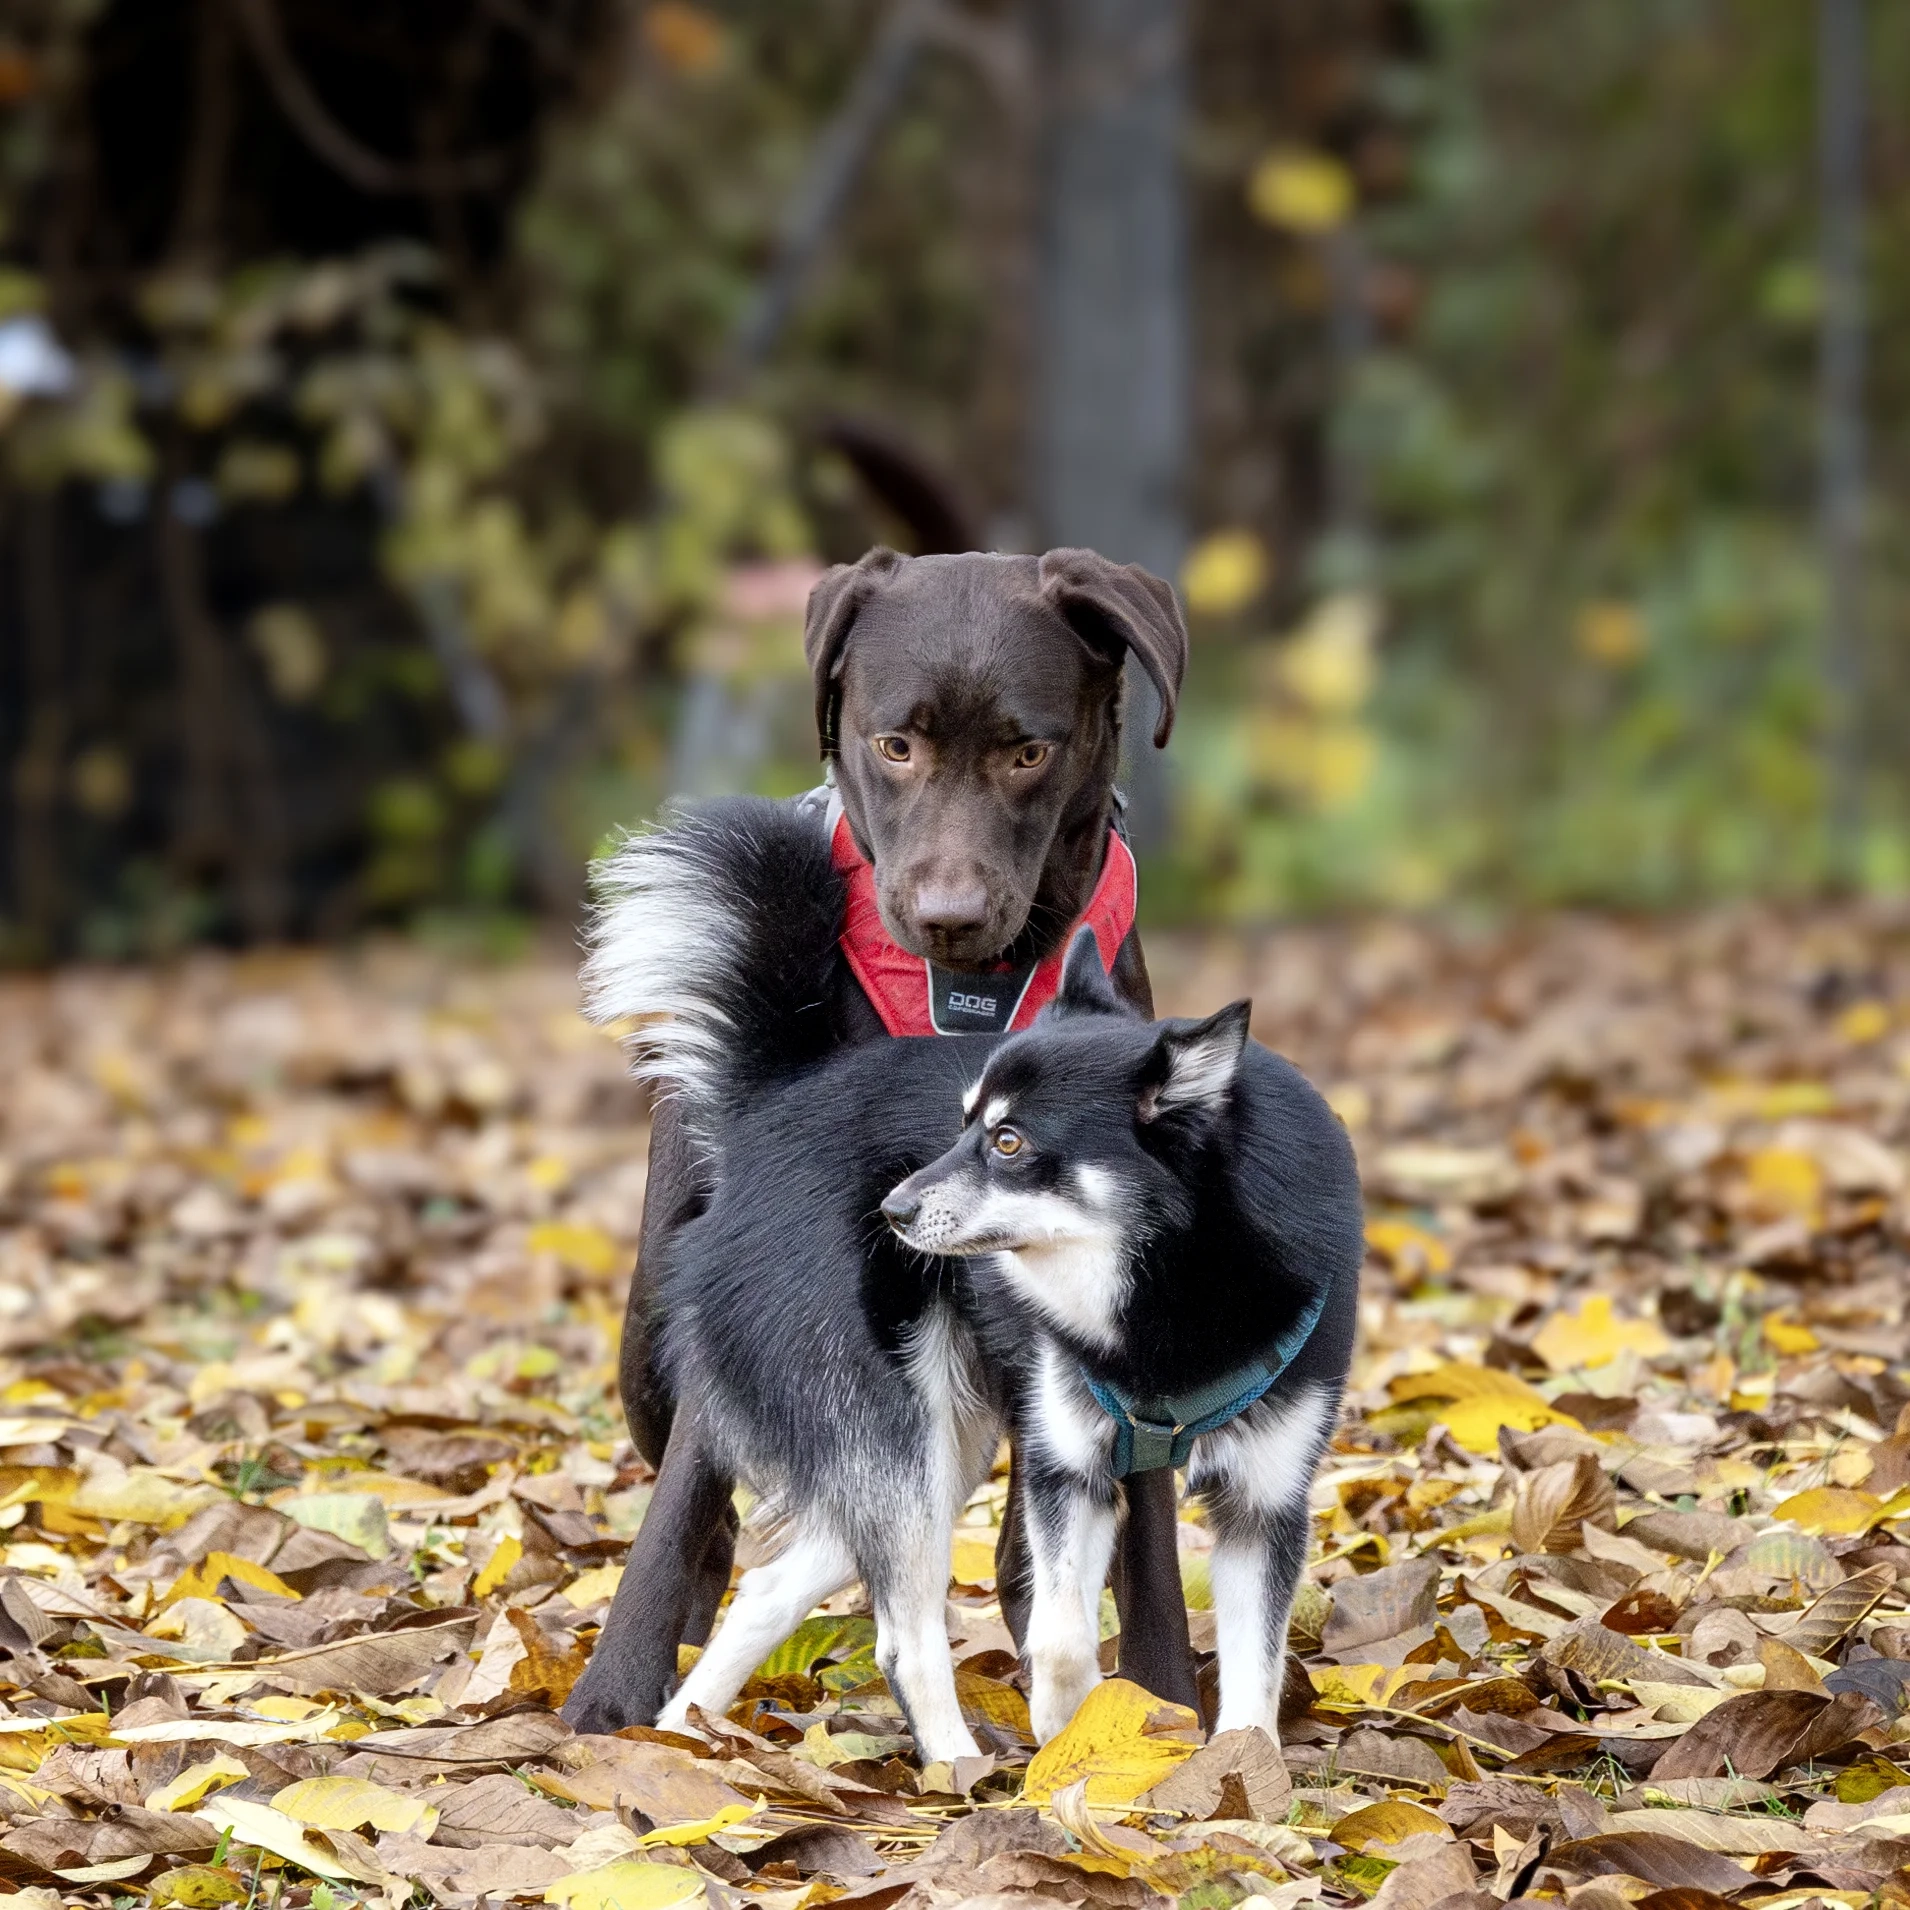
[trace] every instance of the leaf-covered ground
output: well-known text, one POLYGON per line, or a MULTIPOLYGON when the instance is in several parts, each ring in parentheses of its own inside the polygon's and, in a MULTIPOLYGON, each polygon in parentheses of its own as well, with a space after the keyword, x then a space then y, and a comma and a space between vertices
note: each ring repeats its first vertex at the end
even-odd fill
MULTIPOLYGON (((1523 1896, 1670 1910, 1910 1897, 1910 1444, 1905 1157, 1910 1108, 1910 934, 1879 916, 1739 916, 1648 927, 1577 918, 1471 937, 1390 924, 1154 948, 1163 1001, 1202 1009, 1251 989, 1259 1030, 1326 1086, 1359 1141, 1372 1211, 1362 1342, 1347 1423, 1316 1494, 1318 1553, 1296 1617, 1284 1770, 1261 1739, 1200 1743, 1194 1720, 1115 1681, 1037 1758, 990 1583, 1000 1483, 979 1495, 954 1546, 949 1617, 965 1702, 991 1757, 921 1770, 876 1673, 855 1598, 815 1617, 706 1737, 574 1737, 551 1712, 584 1663, 648 1492, 612 1398, 616 1325, 643 1193, 644 1111, 611 1043, 578 1022, 566 963, 461 971, 398 948, 358 957, 193 962, 167 974, 78 974, 0 985, 0 1878, 30 1903, 740 1903, 1224 1905, 1245 1897, 1475 1910, 1523 1896)), ((1211 1643, 1203 1530, 1190 1519, 1182 1550, 1197 1642, 1211 1643)))

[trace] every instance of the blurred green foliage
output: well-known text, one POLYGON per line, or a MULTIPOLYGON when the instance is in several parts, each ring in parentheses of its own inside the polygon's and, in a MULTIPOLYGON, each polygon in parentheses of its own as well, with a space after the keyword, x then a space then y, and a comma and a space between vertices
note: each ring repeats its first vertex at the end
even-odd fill
MULTIPOLYGON (((1409 272, 1413 321, 1360 358, 1334 411, 1335 446, 1369 500, 1370 523, 1302 552, 1284 609, 1356 585, 1381 606, 1380 671, 1362 715, 1373 741, 1363 781, 1312 793, 1266 771, 1269 758, 1304 761, 1267 693, 1267 602, 1205 618, 1181 759, 1190 819, 1175 895, 1248 918, 1279 906, 1479 898, 1659 905, 1748 892, 1802 893, 1825 881, 1823 601, 1814 523, 1816 247, 1812 8, 1679 4, 1516 6, 1498 0, 1427 0, 1428 58, 1382 76, 1413 131, 1410 188, 1355 215, 1374 270, 1409 272)), ((1903 108, 1910 71, 1910 16, 1872 8, 1871 416, 1894 417, 1910 365, 1899 340, 1910 253, 1896 212, 1910 173, 1903 108)), ((1910 788, 1898 739, 1910 690, 1899 641, 1910 598, 1897 540, 1872 537, 1867 581, 1865 881, 1899 889, 1910 876, 1910 788)), ((1879 432, 1873 479, 1878 528, 1910 475, 1898 435, 1879 432)))

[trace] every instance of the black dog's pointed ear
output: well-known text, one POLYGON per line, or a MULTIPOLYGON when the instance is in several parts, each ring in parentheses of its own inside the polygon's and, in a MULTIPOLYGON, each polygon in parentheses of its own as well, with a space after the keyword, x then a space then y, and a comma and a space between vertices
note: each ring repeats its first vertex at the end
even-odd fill
POLYGON ((1095 931, 1084 925, 1075 934, 1067 952, 1055 1006, 1061 1015, 1121 1013, 1121 1008, 1102 963, 1095 931))
POLYGON ((1218 1109, 1228 1092, 1248 1038, 1251 1003, 1245 999, 1234 1002, 1201 1022, 1164 1024, 1144 1068, 1139 1117, 1148 1121, 1177 1108, 1218 1109))
POLYGON ((1039 559, 1040 591, 1090 648, 1118 662, 1124 650, 1135 656, 1153 684, 1162 707, 1152 738, 1156 747, 1163 747, 1171 734, 1187 660, 1188 632, 1172 586, 1136 565, 1119 565, 1089 549, 1056 549, 1039 559))
POLYGON ((804 647, 815 690, 815 716, 821 754, 826 758, 836 754, 839 741, 837 715, 840 699, 839 675, 848 638, 857 615, 879 583, 903 562, 898 552, 877 545, 854 564, 832 566, 812 588, 806 606, 804 647))

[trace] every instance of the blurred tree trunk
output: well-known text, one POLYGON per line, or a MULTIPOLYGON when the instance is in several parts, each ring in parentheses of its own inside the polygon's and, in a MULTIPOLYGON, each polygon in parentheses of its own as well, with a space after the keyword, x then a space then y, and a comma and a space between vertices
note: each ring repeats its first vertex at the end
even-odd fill
POLYGON ((1864 272, 1865 24, 1863 0, 1819 0, 1818 88, 1822 297, 1819 380, 1819 512, 1826 590, 1825 690, 1828 709, 1826 771, 1829 869, 1837 885, 1854 885, 1861 875, 1863 821, 1863 580, 1866 504, 1864 272))
MULTIPOLYGON (((1035 0, 1040 70, 1048 88, 1039 263, 1037 375, 1033 410, 1036 515, 1046 544, 1090 546, 1173 580, 1187 540, 1183 493, 1189 426, 1187 242, 1179 161, 1185 110, 1185 0, 1035 0)), ((1130 669, 1127 777, 1134 834, 1141 847, 1158 846, 1167 830, 1167 783, 1160 760, 1147 744, 1155 707, 1152 689, 1130 669)))

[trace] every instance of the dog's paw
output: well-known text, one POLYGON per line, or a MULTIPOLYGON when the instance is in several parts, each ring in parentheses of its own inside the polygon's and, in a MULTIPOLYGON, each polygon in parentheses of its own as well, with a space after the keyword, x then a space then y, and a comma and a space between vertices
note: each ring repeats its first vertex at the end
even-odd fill
POLYGON ((611 1676, 595 1677, 586 1672, 560 1711, 564 1720, 575 1733, 610 1735, 628 1726, 654 1723, 662 1704, 662 1693, 646 1705, 643 1695, 611 1676))

